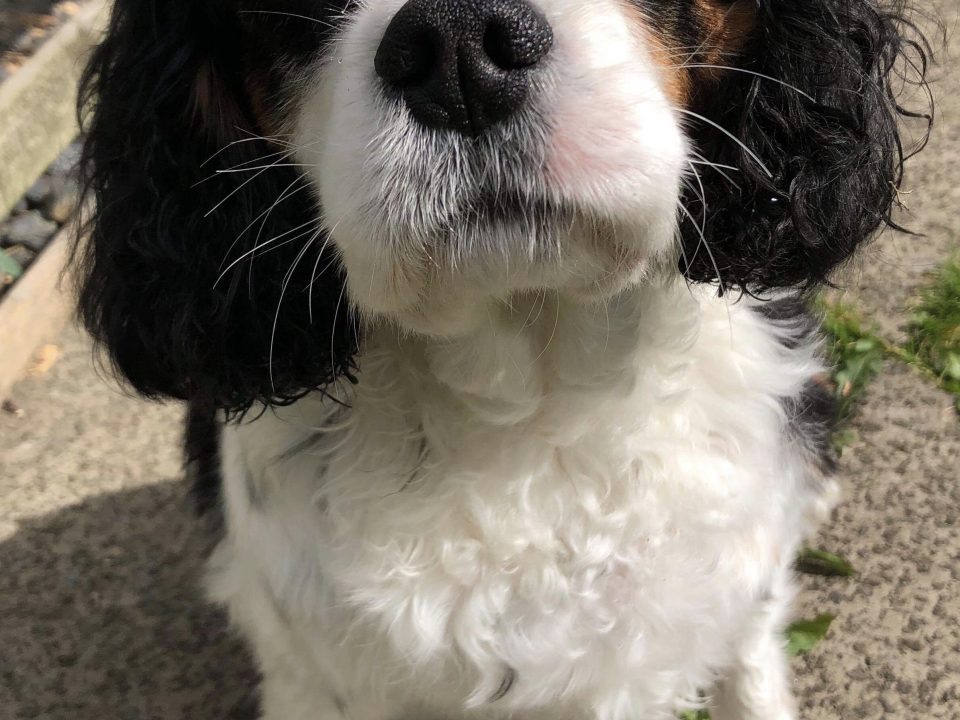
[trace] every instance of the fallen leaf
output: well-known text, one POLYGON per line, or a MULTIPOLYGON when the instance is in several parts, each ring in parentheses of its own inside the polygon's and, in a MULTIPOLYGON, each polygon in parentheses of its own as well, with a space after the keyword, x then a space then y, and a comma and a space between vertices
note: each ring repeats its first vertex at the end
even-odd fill
POLYGON ((61 355, 61 350, 57 345, 47 344, 40 348, 36 354, 34 364, 28 369, 28 374, 33 377, 41 376, 47 373, 53 366, 61 355))
POLYGON ((850 563, 840 556, 822 550, 811 548, 805 548, 799 555, 797 561, 797 569, 801 572, 814 575, 848 577, 853 576, 856 572, 850 563))
POLYGON ((24 417, 25 413, 23 409, 18 406, 12 399, 6 399, 0 404, 0 408, 5 412, 15 416, 15 417, 20 418, 24 417))
POLYGON ((3 284, 9 284, 21 276, 24 270, 21 265, 14 258, 7 254, 4 250, 0 249, 0 276, 3 280, 3 284))
POLYGON ((787 629, 786 633, 788 642, 787 647, 788 654, 792 656, 810 651, 823 639, 834 619, 833 614, 825 613, 811 620, 799 620, 791 624, 787 629))

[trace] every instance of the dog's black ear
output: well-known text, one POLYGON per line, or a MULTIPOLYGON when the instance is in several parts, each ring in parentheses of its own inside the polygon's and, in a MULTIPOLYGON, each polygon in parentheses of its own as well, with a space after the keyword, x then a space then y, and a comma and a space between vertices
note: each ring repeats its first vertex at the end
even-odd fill
POLYGON ((925 118, 928 132, 933 107, 912 114, 896 98, 905 83, 917 85, 923 98, 929 99, 924 82, 928 45, 906 17, 900 0, 881 8, 875 0, 735 0, 752 6, 755 16, 738 60, 723 63, 737 66, 695 99, 694 111, 707 120, 691 117, 692 135, 704 160, 722 167, 697 166, 703 184, 692 178, 686 200, 691 216, 682 218, 683 270, 690 279, 753 292, 774 287, 808 287, 822 282, 884 223, 896 227, 890 215, 901 183, 905 154, 899 122, 905 115, 925 118))
POLYGON ((348 310, 341 270, 318 222, 318 210, 305 176, 287 159, 288 141, 265 138, 261 98, 277 96, 273 88, 253 88, 251 83, 264 82, 266 57, 252 36, 264 33, 236 11, 237 3, 220 0, 116 0, 107 36, 93 54, 82 82, 81 117, 87 136, 82 168, 89 207, 83 221, 89 236, 74 252, 82 318, 95 339, 105 347, 117 370, 146 396, 186 398, 229 410, 243 410, 255 401, 283 403, 350 373, 357 335, 348 310))

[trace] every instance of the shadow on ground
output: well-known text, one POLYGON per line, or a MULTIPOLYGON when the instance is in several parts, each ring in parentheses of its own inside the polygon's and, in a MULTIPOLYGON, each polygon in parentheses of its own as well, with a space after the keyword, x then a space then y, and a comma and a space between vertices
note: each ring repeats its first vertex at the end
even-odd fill
POLYGON ((39 518, 22 520, 15 532, 0 544, 0 708, 4 717, 56 720, 182 720, 244 719, 257 717, 256 673, 240 640, 229 630, 223 613, 202 600, 200 585, 204 560, 216 535, 194 517, 181 482, 170 481, 96 497, 39 518))

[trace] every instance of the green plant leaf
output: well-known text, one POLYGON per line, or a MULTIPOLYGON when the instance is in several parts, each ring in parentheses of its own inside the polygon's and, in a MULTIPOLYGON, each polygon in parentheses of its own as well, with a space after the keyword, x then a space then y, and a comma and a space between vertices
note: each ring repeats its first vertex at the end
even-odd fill
POLYGON ((8 255, 4 250, 0 249, 0 277, 8 275, 11 280, 15 280, 21 276, 23 272, 22 266, 13 258, 8 255))
POLYGON ((786 633, 788 642, 787 647, 788 654, 792 656, 807 652, 814 648, 824 637, 834 619, 834 615, 826 613, 811 620, 798 620, 791 624, 787 629, 786 633))
POLYGON ((808 574, 827 576, 849 577, 855 575, 856 571, 850 563, 843 558, 827 551, 811 548, 805 548, 800 553, 797 560, 797 569, 801 572, 808 574))
POLYGON ((820 302, 819 307, 823 314, 823 325, 828 341, 827 350, 834 369, 832 374, 838 406, 838 420, 840 428, 853 414, 867 386, 881 368, 885 353, 883 341, 871 330, 867 329, 862 318, 856 310, 841 303, 820 302))
POLYGON ((944 375, 955 380, 960 380, 960 354, 952 353, 948 353, 944 366, 944 375))
POLYGON ((905 350, 913 354, 918 364, 938 380, 943 389, 960 397, 960 254, 942 265, 931 275, 926 287, 921 290, 920 300, 914 308, 911 323, 908 329, 909 339, 905 350))
POLYGON ((710 720, 710 716, 707 710, 703 709, 693 711, 688 711, 681 714, 679 720, 710 720))
POLYGON ((851 429, 842 429, 835 432, 832 437, 832 445, 839 458, 842 457, 845 448, 857 441, 858 435, 856 431, 851 429))

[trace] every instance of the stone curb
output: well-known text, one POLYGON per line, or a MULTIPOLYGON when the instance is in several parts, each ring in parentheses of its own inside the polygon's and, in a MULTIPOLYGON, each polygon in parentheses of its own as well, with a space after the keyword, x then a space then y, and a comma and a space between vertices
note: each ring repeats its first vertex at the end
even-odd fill
POLYGON ((64 272, 75 224, 69 223, 47 246, 25 275, 13 286, 0 302, 0 400, 5 399, 11 387, 27 370, 37 349, 43 344, 56 338, 73 312, 71 278, 64 272))
POLYGON ((98 40, 107 21, 109 4, 106 0, 90 0, 89 4, 55 33, 20 69, 0 85, 0 165, 0 217, 5 216, 36 179, 78 133, 75 110, 78 81, 88 52, 98 40))

